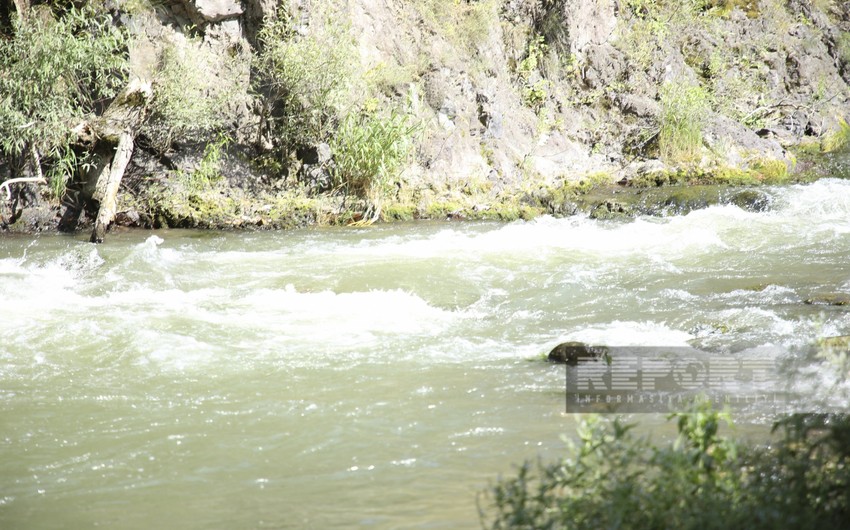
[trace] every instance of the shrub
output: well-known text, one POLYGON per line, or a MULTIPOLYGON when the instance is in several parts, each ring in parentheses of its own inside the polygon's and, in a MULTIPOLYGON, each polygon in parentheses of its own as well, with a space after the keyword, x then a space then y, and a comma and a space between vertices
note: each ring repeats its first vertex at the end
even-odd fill
POLYGON ((661 157, 667 163, 692 162, 698 160, 702 149, 702 132, 704 123, 708 110, 708 94, 699 86, 680 83, 668 82, 661 87, 661 99, 662 113, 658 140, 661 157))
POLYGON ((348 193, 367 199, 378 207, 393 187, 393 181, 409 152, 411 138, 416 127, 409 124, 407 118, 394 113, 385 117, 375 113, 360 114, 351 112, 342 122, 336 134, 331 141, 331 146, 334 157, 334 166, 333 171, 334 185, 348 193))
POLYGON ((142 130, 160 152, 167 150, 174 138, 190 136, 196 140, 222 128, 224 124, 224 113, 222 109, 238 90, 238 81, 234 78, 227 79, 213 78, 208 73, 213 70, 234 74, 234 64, 223 64, 222 59, 205 50, 199 39, 190 39, 180 45, 173 43, 167 44, 161 53, 153 82, 154 95, 151 102, 149 119, 142 130))
POLYGON ((579 430, 580 444, 572 446, 564 460, 550 464, 524 464, 513 478, 503 479, 485 494, 486 504, 479 507, 485 527, 496 529, 516 528, 529 529, 551 528, 578 529, 617 528, 621 529, 836 528, 845 526, 850 512, 850 415, 793 415, 775 424, 774 431, 784 434, 772 446, 738 445, 717 434, 720 421, 728 418, 702 406, 689 413, 677 415, 679 436, 675 443, 660 447, 631 434, 631 427, 616 420, 607 425, 594 418, 583 422, 579 430))
POLYGON ((281 13, 277 19, 267 20, 259 35, 260 49, 255 64, 257 74, 254 89, 264 95, 269 103, 265 117, 279 149, 286 155, 301 146, 310 146, 326 140, 337 126, 352 73, 353 44, 346 27, 338 22, 339 15, 320 13, 314 15, 315 20, 304 35, 296 31, 293 19, 286 13, 281 13))
MULTIPOLYGON (((109 17, 91 7, 69 8, 54 19, 47 8, 39 7, 40 14, 32 13, 24 23, 17 17, 13 22, 13 34, 8 38, 0 38, 0 151, 14 167, 21 167, 26 156, 33 152, 33 158, 51 165, 63 160, 68 171, 73 169, 71 143, 74 139, 72 127, 93 115, 96 108, 105 104, 125 82, 127 67, 126 39, 123 33, 111 26, 109 17)), ((68 173, 55 173, 57 181, 53 182, 56 193, 62 193, 68 173)))

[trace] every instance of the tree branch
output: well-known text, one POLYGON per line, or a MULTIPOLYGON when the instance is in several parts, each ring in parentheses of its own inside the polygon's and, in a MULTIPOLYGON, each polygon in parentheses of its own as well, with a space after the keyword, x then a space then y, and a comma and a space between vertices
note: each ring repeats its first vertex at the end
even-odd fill
POLYGON ((42 177, 28 177, 24 178, 17 178, 9 179, 1 183, 0 184, 0 190, 5 188, 6 192, 6 200, 11 200, 12 196, 9 187, 11 184, 22 183, 34 183, 47 184, 46 180, 42 177))

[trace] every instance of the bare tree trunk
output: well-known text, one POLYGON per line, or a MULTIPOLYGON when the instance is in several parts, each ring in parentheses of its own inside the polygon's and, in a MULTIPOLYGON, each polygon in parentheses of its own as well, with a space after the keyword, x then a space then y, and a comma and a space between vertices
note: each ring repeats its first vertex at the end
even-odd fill
POLYGON ((22 21, 26 20, 28 16, 30 7, 30 0, 13 0, 16 9, 22 21))
POLYGON ((143 120, 151 93, 150 84, 135 79, 122 92, 99 119, 90 124, 81 124, 74 130, 85 131, 90 125, 104 146, 115 145, 114 152, 105 151, 102 168, 94 184, 91 199, 98 202, 98 211, 90 241, 96 243, 103 243, 108 227, 115 218, 117 203, 117 196, 124 173, 132 155, 134 147, 134 137, 143 120))
POLYGON ((104 168, 104 172, 109 174, 104 178, 98 178, 98 184, 104 180, 102 195, 99 199, 100 205, 91 238, 92 243, 102 243, 107 229, 114 219, 116 212, 117 195, 123 175, 132 155, 134 147, 133 138, 129 133, 123 133, 120 138, 111 164, 104 168))

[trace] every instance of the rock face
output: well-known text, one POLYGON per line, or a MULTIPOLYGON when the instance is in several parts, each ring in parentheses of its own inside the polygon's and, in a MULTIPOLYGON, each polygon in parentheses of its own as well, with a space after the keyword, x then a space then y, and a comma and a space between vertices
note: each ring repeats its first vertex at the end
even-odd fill
MULTIPOLYGON (((243 162, 237 175, 222 175, 239 189, 266 187, 276 193, 300 186, 310 194, 332 194, 327 168, 336 153, 316 152, 317 146, 331 146, 333 133, 273 156, 275 138, 266 125, 288 119, 267 101, 268 86, 258 86, 256 57, 263 50, 258 35, 266 20, 281 14, 292 24, 286 39, 299 43, 333 25, 340 45, 352 45, 343 73, 350 90, 337 105, 340 112, 396 112, 418 126, 406 165, 390 185, 396 199, 420 213, 435 204, 485 211, 516 204, 529 190, 553 188, 603 174, 611 183, 656 180, 658 185, 669 183, 668 175, 740 170, 763 182, 767 171, 795 170, 791 147, 805 142, 818 145, 850 118, 850 11, 845 2, 760 0, 743 11, 736 2, 647 2, 547 0, 501 0, 497 2, 406 2, 395 0, 353 0, 346 2, 255 0, 181 0, 173 2, 136 2, 109 0, 103 4, 131 35, 130 76, 152 81, 155 88, 169 57, 182 57, 202 73, 183 83, 196 102, 212 99, 219 130, 231 140, 228 149, 243 162), (661 158, 660 131, 672 108, 690 103, 665 99, 665 85, 696 87, 709 102, 692 118, 699 133, 693 156, 685 161, 661 158)), ((191 125, 170 136, 171 144, 156 154, 136 150, 129 166, 139 181, 168 183, 177 169, 186 172, 199 167, 211 137, 201 137, 191 125)), ((304 79, 327 67, 319 51, 305 47, 304 63, 290 68, 304 79)), ((618 200, 601 203, 594 216, 614 217, 629 213, 618 200)), ((569 200, 560 200, 548 210, 560 216, 577 211, 569 200)), ((686 210, 699 203, 672 196, 668 211, 686 210)), ((754 208, 764 207, 741 196, 736 202, 754 208)), ((341 116, 329 116, 328 123, 341 123, 341 116)))

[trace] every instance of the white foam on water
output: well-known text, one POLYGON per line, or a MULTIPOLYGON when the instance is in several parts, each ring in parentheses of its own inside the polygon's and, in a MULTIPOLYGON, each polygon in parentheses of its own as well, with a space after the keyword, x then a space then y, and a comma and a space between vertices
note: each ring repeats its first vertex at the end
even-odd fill
POLYGON ((577 341, 592 345, 613 346, 639 346, 690 347, 689 341, 695 337, 691 334, 668 326, 663 323, 647 321, 614 321, 609 323, 592 325, 564 334, 559 342, 572 341, 577 341))
POLYGON ((445 229, 429 237, 391 241, 367 241, 351 247, 338 249, 342 253, 388 256, 401 256, 410 258, 453 257, 468 259, 495 255, 522 256, 530 259, 547 257, 554 252, 572 251, 584 256, 603 254, 611 256, 661 254, 679 255, 690 250, 705 251, 724 244, 712 226, 695 220, 684 223, 668 219, 646 218, 626 223, 603 223, 579 216, 562 219, 542 217, 530 222, 519 221, 500 227, 472 233, 464 229, 445 229))

